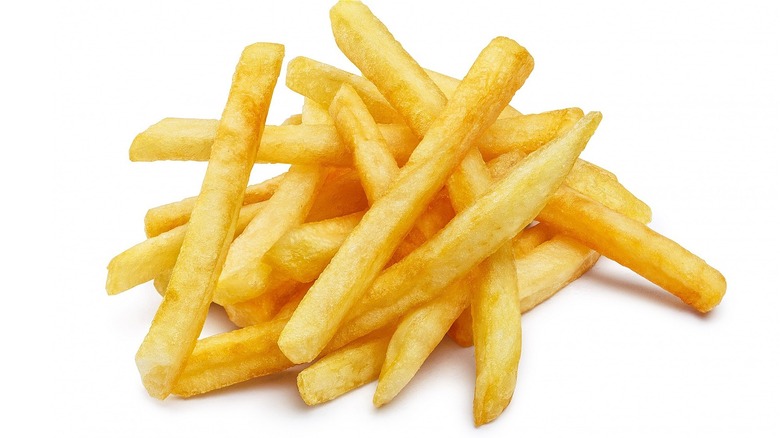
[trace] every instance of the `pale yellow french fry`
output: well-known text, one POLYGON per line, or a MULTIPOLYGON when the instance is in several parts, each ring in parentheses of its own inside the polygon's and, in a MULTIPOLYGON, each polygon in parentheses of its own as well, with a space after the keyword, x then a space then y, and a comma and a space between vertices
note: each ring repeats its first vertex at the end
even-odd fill
MULTIPOLYGON (((493 420, 502 412, 511 400, 516 382, 516 377, 521 351, 520 313, 517 280, 511 243, 508 242, 482 262, 478 270, 482 274, 475 278, 471 309, 476 365, 476 380, 474 400, 474 417, 476 425, 481 425, 493 420)), ((473 148, 450 178, 448 189, 454 206, 460 210, 474 201, 487 190, 492 181, 489 171, 477 149, 473 148)))
MULTIPOLYGON (((268 125, 258 150, 257 161, 263 163, 281 163, 346 167, 351 166, 352 158, 348 148, 341 141, 335 127, 327 125, 298 125, 276 126, 268 125)), ((165 118, 136 136, 130 148, 130 160, 137 161, 178 160, 183 161, 207 161, 218 121, 202 119, 185 119, 165 118)), ((490 159, 513 150, 531 151, 550 141, 570 126, 572 121, 582 116, 582 111, 576 108, 570 108, 497 120, 487 131, 485 139, 477 139, 475 143, 485 157, 490 159)), ((399 164, 405 164, 420 138, 404 125, 396 124, 380 124, 379 128, 391 153, 399 164)))
POLYGON ((297 377, 297 384, 301 397, 307 405, 314 405, 326 402, 368 383, 375 380, 379 375, 390 338, 390 332, 379 332, 355 341, 323 357, 299 373, 297 377))
POLYGON ((286 85, 292 90, 315 101, 325 108, 329 107, 333 98, 343 84, 350 84, 360 96, 377 123, 398 123, 403 121, 371 82, 362 77, 323 63, 304 57, 296 57, 287 64, 286 85))
POLYGON ((136 363, 147 391, 154 397, 162 399, 170 394, 192 352, 203 325, 229 244, 233 237, 245 190, 265 123, 272 93, 281 68, 284 49, 282 45, 257 43, 247 47, 242 54, 236 70, 226 106, 220 122, 199 197, 191 216, 179 256, 173 269, 168 287, 150 328, 136 355, 136 363))
POLYGON ((319 166, 308 166, 294 165, 288 171, 273 196, 265 202, 265 206, 252 220, 241 235, 236 238, 230 247, 213 298, 216 303, 223 305, 246 301, 261 295, 267 290, 271 276, 271 266, 263 261, 265 254, 277 240, 293 227, 303 222, 307 215, 325 177, 326 170, 319 166))
MULTIPOLYGON (((188 222, 193 208, 197 200, 197 196, 193 196, 179 201, 163 205, 149 209, 146 214, 144 220, 145 230, 147 237, 153 237, 184 224, 188 222)), ((284 175, 280 175, 258 184, 248 186, 245 191, 243 202, 244 205, 254 204, 269 199, 274 193, 282 179, 284 175)))
POLYGON ((335 95, 329 109, 331 117, 343 141, 348 144, 353 154, 354 163, 370 203, 372 203, 386 192, 399 173, 399 168, 393 156, 389 153, 387 145, 370 113, 367 107, 355 90, 350 85, 344 84, 335 95))
POLYGON ((289 231, 278 240, 266 255, 266 260, 275 270, 300 282, 310 282, 316 280, 338 250, 342 243, 363 217, 364 212, 353 213, 353 214, 317 222, 305 223, 289 231))
POLYGON ((404 316, 393 334, 389 344, 373 400, 375 406, 379 407, 391 401, 406 385, 416 373, 447 332, 452 323, 467 306, 470 298, 469 285, 462 281, 450 286, 446 292, 437 298, 404 316))
MULTIPOLYGON (((106 290, 109 295, 117 294, 156 278, 174 267, 182 247, 189 224, 186 223, 148 239, 126 250, 112 259, 109 264, 106 285, 106 290)), ((243 232, 249 222, 264 207, 264 202, 242 206, 236 224, 234 235, 231 239, 243 232)))
POLYGON ((394 321, 410 309, 434 298, 449 284, 463 275, 517 234, 530 223, 559 185, 596 128, 601 118, 600 113, 589 113, 568 132, 558 139, 527 157, 524 161, 490 188, 488 192, 455 217, 437 234, 402 260, 384 271, 376 280, 360 302, 354 308, 329 345, 330 349, 336 348, 394 321))
POLYGON ((524 68, 525 50, 510 39, 497 38, 481 54, 448 105, 417 147, 390 190, 372 206, 309 291, 281 335, 279 341, 280 347, 293 362, 300 363, 312 360, 324 348, 350 309, 373 281, 424 208, 443 185, 446 178, 468 149, 472 141, 487 126, 492 123, 525 78, 519 72, 524 68), (328 309, 328 318, 321 318, 322 309, 328 309))
POLYGON ((679 298, 701 312, 708 312, 720 302, 726 290, 726 282, 723 275, 700 258, 673 241, 652 230, 643 224, 590 199, 574 190, 564 187, 555 194, 540 215, 539 220, 636 272, 679 298))

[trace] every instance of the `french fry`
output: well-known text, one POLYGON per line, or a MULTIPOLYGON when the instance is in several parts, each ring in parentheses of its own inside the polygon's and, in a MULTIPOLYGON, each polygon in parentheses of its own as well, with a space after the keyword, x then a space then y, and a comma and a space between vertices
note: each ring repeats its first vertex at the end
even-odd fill
MULTIPOLYGON (((149 209, 146 214, 144 220, 145 230, 146 236, 150 238, 177 227, 188 222, 193 208, 197 200, 197 196, 193 196, 179 201, 163 205, 149 209)), ((254 204, 269 199, 276 190, 283 177, 284 176, 280 175, 258 184, 248 186, 245 191, 243 202, 244 205, 254 204)))
POLYGON ((444 336, 450 326, 457 317, 468 305, 470 296, 470 288, 466 282, 460 281, 450 286, 446 292, 432 301, 412 311, 403 317, 390 340, 373 400, 375 406, 379 407, 391 401, 409 382, 444 336))
POLYGON ((354 164, 367 195, 370 204, 386 192, 389 187, 399 174, 399 168, 394 158, 388 151, 388 147, 367 107, 355 90, 348 84, 344 84, 335 95, 329 109, 331 116, 342 139, 350 148, 353 154, 354 164))
POLYGON ((234 236, 234 232, 245 190, 265 122, 272 93, 281 68, 284 47, 276 44, 253 44, 244 50, 236 70, 226 106, 221 119, 200 194, 192 213, 179 256, 173 269, 168 287, 150 328, 136 355, 136 363, 147 391, 154 397, 164 399, 170 394, 192 352, 203 325, 230 241, 234 236))
MULTIPOLYGON (((351 166, 352 158, 348 148, 341 141, 335 127, 322 125, 292 125, 278 126, 268 125, 258 151, 257 161, 261 163, 281 163, 346 167, 351 166)), ((216 132, 217 120, 165 118, 137 135, 130 147, 131 161, 156 161, 165 160, 188 161, 207 161, 216 132)), ((571 122, 582 116, 582 111, 576 108, 570 108, 497 120, 475 143, 486 159, 492 159, 504 153, 516 150, 531 151, 548 142, 571 126, 571 122)), ((391 153, 399 164, 404 164, 420 139, 407 126, 396 124, 380 124, 379 128, 391 153)))
MULTIPOLYGON (((476 425, 482 425, 496 418, 510 402, 515 387, 517 370, 521 352, 521 340, 519 299, 513 254, 511 244, 508 242, 482 262, 478 270, 481 274, 476 278, 471 308, 477 374, 474 399, 474 417, 476 425)), ((454 206, 459 210, 472 203, 487 190, 491 182, 490 173, 477 149, 472 149, 449 180, 448 187, 454 206)), ((452 326, 453 318, 444 330, 452 326)))
POLYGON ((377 275, 424 208, 442 186, 447 176, 466 152, 471 142, 485 127, 494 121, 500 111, 508 102, 524 78, 519 72, 522 68, 525 50, 511 40, 497 38, 483 51, 446 108, 417 147, 390 190, 371 207, 312 287, 279 338, 279 346, 294 363, 310 362, 324 348, 353 304, 358 300, 377 275), (321 309, 328 309, 328 319, 321 317, 321 309))
POLYGON ((601 118, 600 112, 587 115, 568 132, 545 147, 528 156, 523 162, 490 188, 488 192, 451 220, 440 232, 402 260, 383 272, 349 315, 328 346, 332 350, 391 323, 410 309, 434 298, 450 283, 462 276, 528 225, 563 180, 568 170, 595 130, 601 118))
POLYGON ((364 78, 329 65, 304 57, 296 57, 289 62, 287 66, 286 83, 287 87, 300 94, 315 101, 325 108, 329 107, 333 98, 343 84, 350 84, 368 108, 372 116, 377 123, 398 123, 402 121, 396 112, 387 102, 372 83, 364 78))
POLYGON ((265 254, 275 242, 291 228, 303 222, 324 179, 326 170, 319 166, 306 166, 296 165, 291 167, 273 196, 265 203, 265 207, 253 218, 242 234, 235 239, 229 249, 214 295, 214 302, 223 305, 246 301, 262 294, 267 290, 271 276, 271 266, 263 261, 265 254))
POLYGON ((155 277, 153 281, 153 285, 155 289, 159 294, 161 296, 163 296, 170 280, 171 270, 166 270, 155 277))
POLYGON ((267 263, 281 273, 300 282, 310 282, 315 280, 328 264, 350 232, 354 229, 363 217, 364 212, 353 213, 353 214, 317 222, 306 223, 290 230, 278 240, 266 255, 267 263))
MULTIPOLYGON (((113 258, 108 265, 108 272, 106 284, 106 290, 109 295, 117 294, 156 278, 174 267, 190 224, 186 223, 148 239, 126 250, 113 258)), ((250 221, 264 206, 264 202, 260 202, 241 207, 236 224, 234 234, 231 239, 242 233, 250 221)))
POLYGON ((726 282, 722 274, 701 259, 673 241, 652 230, 640 222, 621 214, 570 189, 564 187, 553 197, 539 216, 539 220, 636 272, 679 298, 684 302, 701 312, 708 312, 720 302, 726 290, 726 282))
POLYGON ((307 405, 314 405, 326 402, 368 383, 376 379, 379 375, 390 338, 390 332, 379 332, 355 341, 334 352, 328 354, 317 361, 299 373, 297 377, 297 384, 301 397, 307 405))

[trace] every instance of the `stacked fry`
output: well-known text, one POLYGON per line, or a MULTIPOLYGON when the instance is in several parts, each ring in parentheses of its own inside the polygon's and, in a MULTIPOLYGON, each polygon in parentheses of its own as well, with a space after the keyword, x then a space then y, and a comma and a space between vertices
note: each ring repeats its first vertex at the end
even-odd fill
POLYGON ((298 389, 306 404, 320 404, 376 379, 375 406, 390 402, 404 387, 447 333, 464 348, 473 345, 476 363, 474 421, 478 426, 496 419, 512 399, 521 351, 521 316, 585 273, 602 254, 628 267, 704 313, 718 304, 727 289, 724 277, 698 257, 647 227, 651 209, 620 184, 613 173, 578 158, 601 120, 601 114, 573 108, 524 115, 507 105, 533 69, 531 54, 511 39, 498 36, 483 49, 462 81, 422 68, 362 2, 341 0, 329 14, 337 46, 362 73, 361 77, 304 57, 288 62, 286 86, 304 96, 303 111, 278 126, 265 126, 271 96, 281 70, 284 48, 278 44, 255 43, 242 52, 221 120, 164 119, 137 136, 130 148, 131 161, 209 160, 199 196, 150 209, 145 218, 146 240, 116 256, 108 266, 107 292, 114 295, 151 280, 164 298, 135 359, 144 385, 152 397, 192 396, 303 364, 311 364, 298 374, 298 389), (222 305, 238 329, 198 340, 211 302, 222 305), (259 184, 246 186, 255 163, 289 163, 289 171, 259 184))

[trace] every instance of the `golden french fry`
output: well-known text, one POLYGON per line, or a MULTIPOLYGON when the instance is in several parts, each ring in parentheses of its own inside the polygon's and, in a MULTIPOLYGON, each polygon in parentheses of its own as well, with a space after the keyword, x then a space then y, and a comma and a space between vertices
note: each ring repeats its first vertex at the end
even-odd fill
POLYGON ((278 239, 293 227, 303 222, 324 179, 326 170, 319 166, 306 166, 296 165, 291 167, 273 196, 265 202, 265 206, 252 220, 241 235, 235 239, 229 249, 214 295, 214 301, 219 304, 232 304, 245 301, 261 295, 267 290, 272 267, 263 261, 265 254, 278 239))
POLYGON ((372 203, 384 193, 395 179, 400 171, 394 157, 389 153, 387 145, 365 104, 355 90, 350 85, 344 84, 335 95, 329 109, 330 114, 341 137, 350 148, 353 154, 355 165, 370 203, 372 203))
POLYGON ((381 368, 381 372, 373 400, 375 406, 379 407, 389 402, 401 391, 417 372, 427 358, 440 342, 453 322, 468 305, 470 296, 468 283, 461 281, 452 284, 445 293, 432 301, 412 311, 404 316, 390 339, 384 363, 381 368))
POLYGON ((449 284, 466 273, 529 224, 559 185, 596 128, 601 118, 601 113, 589 113, 568 132, 558 139, 527 157, 523 162, 490 188, 488 192, 451 220, 442 230, 412 253, 382 273, 350 314, 329 345, 329 349, 336 348, 390 323, 412 308, 433 299, 449 284))
MULTIPOLYGON (((476 277, 471 309, 477 375, 474 400, 474 417, 476 425, 482 425, 496 418, 510 402, 515 387, 517 370, 521 352, 520 314, 517 281, 511 244, 508 242, 481 263, 478 269, 482 274, 476 277)), ((491 182, 491 177, 488 169, 477 149, 472 149, 450 178, 448 188, 454 206, 460 210, 474 201, 487 190, 491 182)))
POLYGON ((524 68, 525 50, 510 39, 500 38, 493 41, 481 54, 448 105, 417 147, 390 190, 371 207, 312 287, 279 338, 279 346, 294 363, 310 362, 324 348, 349 310, 375 278, 422 211, 442 186, 449 173, 458 163, 475 137, 488 125, 494 121, 500 111, 507 103, 524 78, 519 72, 524 68), (323 309, 328 309, 329 318, 318 317, 323 309))
POLYGON ((242 54, 236 70, 226 106, 221 119, 200 194, 192 213, 178 259, 173 269, 168 287, 150 328, 136 355, 136 362, 145 387, 152 396, 162 399, 170 394, 194 347, 203 325, 230 241, 233 237, 247 182, 252 168, 267 114, 273 89, 280 71, 285 49, 280 44, 257 44, 249 45, 242 54))
MULTIPOLYGON (((197 195, 175 202, 152 208, 148 210, 145 216, 144 221, 146 236, 153 237, 184 224, 188 222, 193 208, 197 200, 197 195)), ((245 191, 243 202, 244 205, 254 204, 269 199, 274 193, 282 179, 284 175, 280 175, 258 184, 248 186, 245 191)))
MULTIPOLYGON (((296 125, 276 126, 268 125, 264 134, 257 156, 257 162, 282 163, 347 167, 352 165, 352 157, 347 146, 342 143, 335 127, 326 125, 296 125)), ((136 136, 130 148, 131 161, 157 161, 162 160, 207 161, 218 121, 202 119, 181 119, 165 118, 136 136)), ((515 150, 532 151, 551 140, 571 126, 572 121, 582 116, 582 110, 571 108, 535 114, 529 114, 498 120, 475 143, 486 159, 492 159, 504 153, 515 150)), ((407 126, 395 124, 380 124, 379 128, 391 153, 399 164, 405 163, 420 139, 407 126)))
POLYGON ((363 217, 364 212, 353 213, 353 214, 317 222, 306 223, 290 230, 278 240, 266 255, 266 261, 275 270, 300 282, 310 282, 316 280, 338 250, 342 243, 363 217))
POLYGON ((652 230, 640 222, 619 213, 571 189, 562 187, 539 215, 539 220, 548 224, 557 230, 579 241, 602 254, 629 268, 678 297, 701 312, 708 312, 720 302, 726 290, 726 282, 722 274, 701 259, 673 241, 652 230))
MULTIPOLYGON (((189 224, 187 223, 148 239, 126 250, 112 259, 109 264, 106 285, 106 290, 109 295, 117 294, 156 278, 174 267, 182 247, 189 224)), ((264 202, 242 206, 236 224, 234 234, 231 239, 243 232, 248 223, 264 207, 264 202)))
POLYGON ((370 81, 360 76, 352 74, 338 68, 304 57, 296 57, 287 64, 286 85, 292 90, 315 101, 325 108, 329 107, 333 98, 343 84, 350 84, 368 108, 373 118, 379 123, 398 123, 403 121, 370 81))
POLYGON ((301 397, 307 405, 315 405, 329 401, 376 379, 380 373, 390 337, 390 332, 379 332, 355 341, 334 352, 328 354, 317 361, 299 373, 297 379, 297 384, 301 397))

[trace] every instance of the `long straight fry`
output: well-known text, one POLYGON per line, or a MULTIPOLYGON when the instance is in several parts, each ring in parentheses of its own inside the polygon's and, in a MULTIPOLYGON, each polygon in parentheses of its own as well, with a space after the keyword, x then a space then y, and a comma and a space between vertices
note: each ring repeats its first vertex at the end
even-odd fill
POLYGON ((481 54, 444 111, 417 147, 390 190, 373 205, 307 294, 280 337, 279 346, 292 361, 299 363, 311 360, 324 348, 353 304, 359 299, 390 257, 398 244, 428 203, 443 185, 447 176, 462 158, 472 142, 484 128, 493 122, 502 108, 506 105, 524 78, 519 72, 522 68, 525 50, 511 40, 499 38, 493 41, 481 54), (328 309, 328 318, 323 318, 321 309, 328 309))
POLYGON ((640 222, 623 215, 570 189, 562 188, 539 215, 539 220, 636 272, 656 284, 660 286, 701 312, 708 312, 720 302, 726 290, 726 282, 723 275, 700 258, 673 241, 659 234, 640 222))
POLYGON ((284 49, 281 45, 257 43, 247 47, 242 54, 236 70, 226 106, 221 119, 199 198, 194 208, 179 256, 173 269, 166 293, 149 330, 136 355, 136 362, 145 387, 152 396, 162 399, 170 394, 192 351, 202 328, 236 223, 247 183, 267 115, 272 92, 281 68, 284 49))

